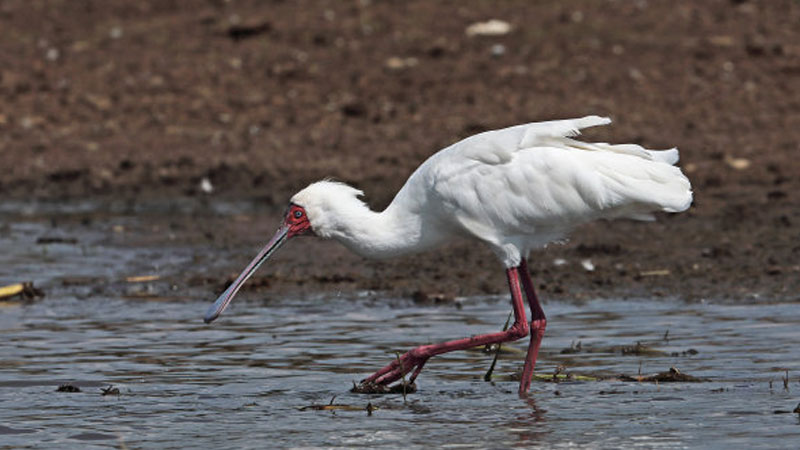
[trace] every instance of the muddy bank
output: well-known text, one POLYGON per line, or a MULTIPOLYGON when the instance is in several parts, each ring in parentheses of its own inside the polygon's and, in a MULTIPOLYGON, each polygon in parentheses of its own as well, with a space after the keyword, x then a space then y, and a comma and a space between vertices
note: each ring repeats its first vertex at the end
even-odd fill
MULTIPOLYGON (((262 247, 277 227, 282 211, 255 201, 229 203, 216 199, 194 199, 124 202, 114 199, 106 203, 96 200, 88 204, 41 203, 24 215, 3 212, 4 224, 0 231, 0 244, 5 249, 0 259, 0 285, 31 280, 49 296, 76 295, 82 299, 99 296, 151 299, 167 298, 214 299, 262 247)), ((752 245, 713 247, 714 228, 700 234, 689 226, 698 219, 689 212, 688 219, 663 215, 656 223, 598 223, 578 230, 571 241, 531 254, 530 269, 543 299, 587 300, 594 298, 669 298, 726 300, 754 302, 797 299, 797 267, 793 265, 790 237, 776 232, 772 237, 784 239, 785 265, 774 260, 782 254, 752 245)), ((288 244, 244 286, 241 297, 271 301, 287 296, 325 294, 344 295, 367 291, 371 296, 407 299, 423 304, 450 303, 455 297, 507 293, 506 276, 492 252, 480 244, 460 240, 432 252, 384 261, 363 260, 336 243, 312 237, 299 237, 288 244)))
MULTIPOLYGON (((613 116, 614 126, 589 132, 587 139, 636 143, 655 148, 680 147, 683 166, 694 185, 696 202, 689 212, 650 224, 617 223, 588 226, 575 233, 571 242, 534 255, 531 265, 545 297, 657 296, 795 299, 800 285, 800 148, 800 45, 800 7, 796 1, 562 2, 405 2, 402 14, 392 2, 163 2, 39 3, 11 0, 0 5, 0 24, 6 36, 0 44, 0 194, 4 202, 38 199, 73 202, 98 197, 139 204, 162 198, 254 201, 259 211, 242 214, 231 235, 223 218, 178 217, 176 237, 225 256, 225 272, 237 272, 271 231, 289 195, 314 179, 329 175, 364 188, 373 207, 384 207, 414 167, 439 148, 478 131, 529 121, 597 114, 613 116), (510 22, 511 32, 497 36, 468 36, 467 26, 492 17, 510 22), (194 229, 205 230, 216 238, 192 235, 194 229)), ((474 245, 460 244, 422 256, 378 263, 361 261, 335 246, 303 240, 281 254, 281 269, 261 274, 273 291, 386 290, 421 299, 505 291, 504 276, 490 253, 474 245)), ((220 275, 213 273, 209 284, 217 287, 220 275)), ((199 282, 187 275, 186 284, 199 282)))

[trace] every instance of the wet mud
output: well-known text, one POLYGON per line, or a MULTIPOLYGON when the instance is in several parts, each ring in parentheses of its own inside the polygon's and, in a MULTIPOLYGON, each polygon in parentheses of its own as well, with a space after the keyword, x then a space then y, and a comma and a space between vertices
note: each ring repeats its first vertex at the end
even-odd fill
MULTIPOLYGON (((614 126, 590 131, 586 139, 637 143, 653 148, 679 147, 685 172, 693 182, 696 202, 686 214, 659 217, 656 224, 602 223, 576 230, 571 241, 534 255, 530 264, 544 298, 587 299, 602 296, 762 299, 797 299, 800 291, 800 159, 796 158, 800 136, 800 45, 800 6, 796 1, 558 2, 404 2, 402 15, 391 2, 306 2, 110 1, 81 6, 75 3, 8 0, 0 4, 0 28, 6 31, 0 47, 0 199, 17 211, 44 201, 73 203, 96 199, 138 210, 169 197, 185 202, 248 202, 252 207, 213 221, 180 219, 153 235, 171 234, 188 245, 203 245, 224 263, 184 283, 218 290, 271 233, 290 195, 316 179, 331 176, 362 188, 375 209, 385 206, 415 167, 438 149, 476 132, 524 122, 596 114, 613 116, 614 126), (492 18, 504 20, 511 26, 506 34, 481 35, 469 27, 492 18)), ((493 256, 479 245, 460 243, 443 250, 387 263, 365 263, 332 246, 298 245, 284 253, 283 270, 263 274, 250 285, 285 292, 377 290, 430 302, 505 291, 505 280, 493 256)), ((81 238, 47 233, 37 237, 40 246, 82 246, 81 238)))

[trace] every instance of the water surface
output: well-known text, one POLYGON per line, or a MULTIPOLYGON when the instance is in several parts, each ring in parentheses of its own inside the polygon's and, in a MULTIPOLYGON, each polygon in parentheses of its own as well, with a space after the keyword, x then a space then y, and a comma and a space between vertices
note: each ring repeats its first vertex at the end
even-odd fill
MULTIPOLYGON (((551 373, 559 363, 575 374, 636 374, 662 371, 674 365, 685 372, 713 380, 705 383, 641 383, 616 381, 535 383, 528 399, 517 398, 515 381, 482 382, 492 356, 477 352, 461 352, 432 359, 418 381, 419 391, 407 397, 349 394, 348 387, 394 357, 392 353, 420 343, 497 330, 507 317, 506 302, 492 299, 465 299, 462 308, 400 305, 393 301, 322 297, 265 304, 241 301, 213 327, 199 320, 207 302, 54 299, 4 308, 0 321, 3 356, 0 371, 0 443, 13 448, 83 445, 184 447, 198 445, 225 448, 263 448, 266 443, 292 447, 424 447, 432 443, 462 447, 511 446, 559 447, 574 444, 608 447, 640 445, 647 447, 716 446, 779 447, 800 438, 798 416, 774 412, 794 408, 798 398, 797 305, 776 304, 757 307, 667 302, 594 301, 583 305, 548 303, 549 326, 538 372, 551 373), (638 340, 646 341, 668 354, 657 356, 624 356, 611 350, 638 340), (313 404, 326 404, 335 396, 336 404, 379 408, 370 415, 365 411, 320 411, 300 409, 313 404), (70 381, 82 389, 82 393, 55 393, 58 384, 70 381), (561 354, 576 339, 591 353, 561 354), (118 386, 121 395, 100 396, 101 386, 118 386), (791 372, 788 392, 780 381, 786 368, 791 372), (698 354, 682 356, 691 347, 698 354), (670 340, 662 340, 668 328, 670 340)), ((510 354, 499 362, 498 377, 517 371, 521 358, 510 354)))
MULTIPOLYGON (((418 380, 418 392, 406 397, 349 394, 351 385, 413 346, 499 330, 511 309, 505 297, 463 298, 455 305, 424 306, 370 292, 348 296, 331 292, 301 297, 270 297, 247 291, 213 325, 204 325, 201 317, 214 296, 210 287, 185 289, 171 284, 169 276, 148 282, 126 282, 126 275, 165 272, 202 259, 205 250, 185 245, 164 246, 163 242, 128 245, 123 238, 90 227, 80 232, 78 244, 32 245, 37 236, 59 234, 49 222, 24 218, 6 222, 0 231, 0 280, 7 282, 27 273, 49 292, 44 300, 0 302, 0 448, 263 448, 267 447, 502 448, 506 447, 675 448, 695 447, 786 448, 800 443, 800 419, 790 412, 800 402, 800 328, 800 307, 791 303, 688 303, 675 299, 625 301, 608 299, 577 303, 547 302, 548 326, 536 373, 551 374, 561 365, 565 372, 607 378, 601 381, 535 382, 527 399, 516 395, 517 383, 508 379, 522 366, 521 354, 503 353, 491 384, 482 380, 493 356, 479 351, 459 352, 432 358, 418 380), (686 373, 711 380, 703 383, 644 383, 619 381, 615 376, 658 373, 673 366, 686 373), (349 405, 353 410, 319 411, 307 407, 328 404, 335 397, 334 404, 349 405), (639 341, 659 351, 642 354, 622 354, 639 341), (55 392, 62 383, 73 383, 82 393, 55 392), (119 395, 101 395, 101 388, 118 387, 119 395), (581 353, 561 353, 580 342, 581 353), (788 369, 787 387, 782 380, 788 369)), ((103 226, 147 229, 141 222, 125 215, 106 218, 103 226)), ((525 340, 508 347, 524 352, 525 340)))

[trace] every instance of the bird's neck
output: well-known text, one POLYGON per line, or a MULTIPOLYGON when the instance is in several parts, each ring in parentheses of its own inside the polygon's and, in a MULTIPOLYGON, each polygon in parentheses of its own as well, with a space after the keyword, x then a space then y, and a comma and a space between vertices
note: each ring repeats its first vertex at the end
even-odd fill
POLYGON ((424 224, 421 215, 406 210, 394 204, 381 212, 372 211, 362 202, 356 201, 351 204, 341 205, 341 208, 328 225, 324 237, 336 239, 355 253, 365 257, 377 259, 393 257, 426 249, 439 243, 445 237, 439 235, 434 227, 424 224))

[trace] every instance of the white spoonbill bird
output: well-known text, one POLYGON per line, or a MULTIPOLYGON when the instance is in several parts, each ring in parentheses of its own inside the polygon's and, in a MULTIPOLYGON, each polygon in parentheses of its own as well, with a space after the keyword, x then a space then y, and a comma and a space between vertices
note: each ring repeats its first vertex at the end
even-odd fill
POLYGON ((356 253, 369 258, 389 258, 433 248, 457 237, 465 237, 484 243, 495 253, 506 270, 515 321, 508 330, 430 345, 416 347, 362 381, 362 387, 385 387, 409 373, 412 383, 430 357, 447 352, 520 339, 530 333, 531 337, 519 387, 520 395, 528 391, 546 321, 529 274, 526 259, 530 251, 564 238, 576 226, 598 219, 625 218, 639 220, 653 220, 653 211, 678 212, 686 210, 692 202, 691 183, 674 164, 678 161, 678 149, 655 151, 632 144, 587 143, 574 139, 580 129, 611 123, 610 119, 595 116, 526 124, 474 135, 439 151, 417 168, 384 211, 375 212, 359 199, 363 192, 345 184, 331 181, 315 182, 293 196, 281 226, 265 247, 206 312, 205 322, 213 322, 224 310, 249 276, 284 243, 295 236, 309 234, 337 240, 356 253), (529 328, 523 303, 523 291, 530 306, 532 318, 529 328))

